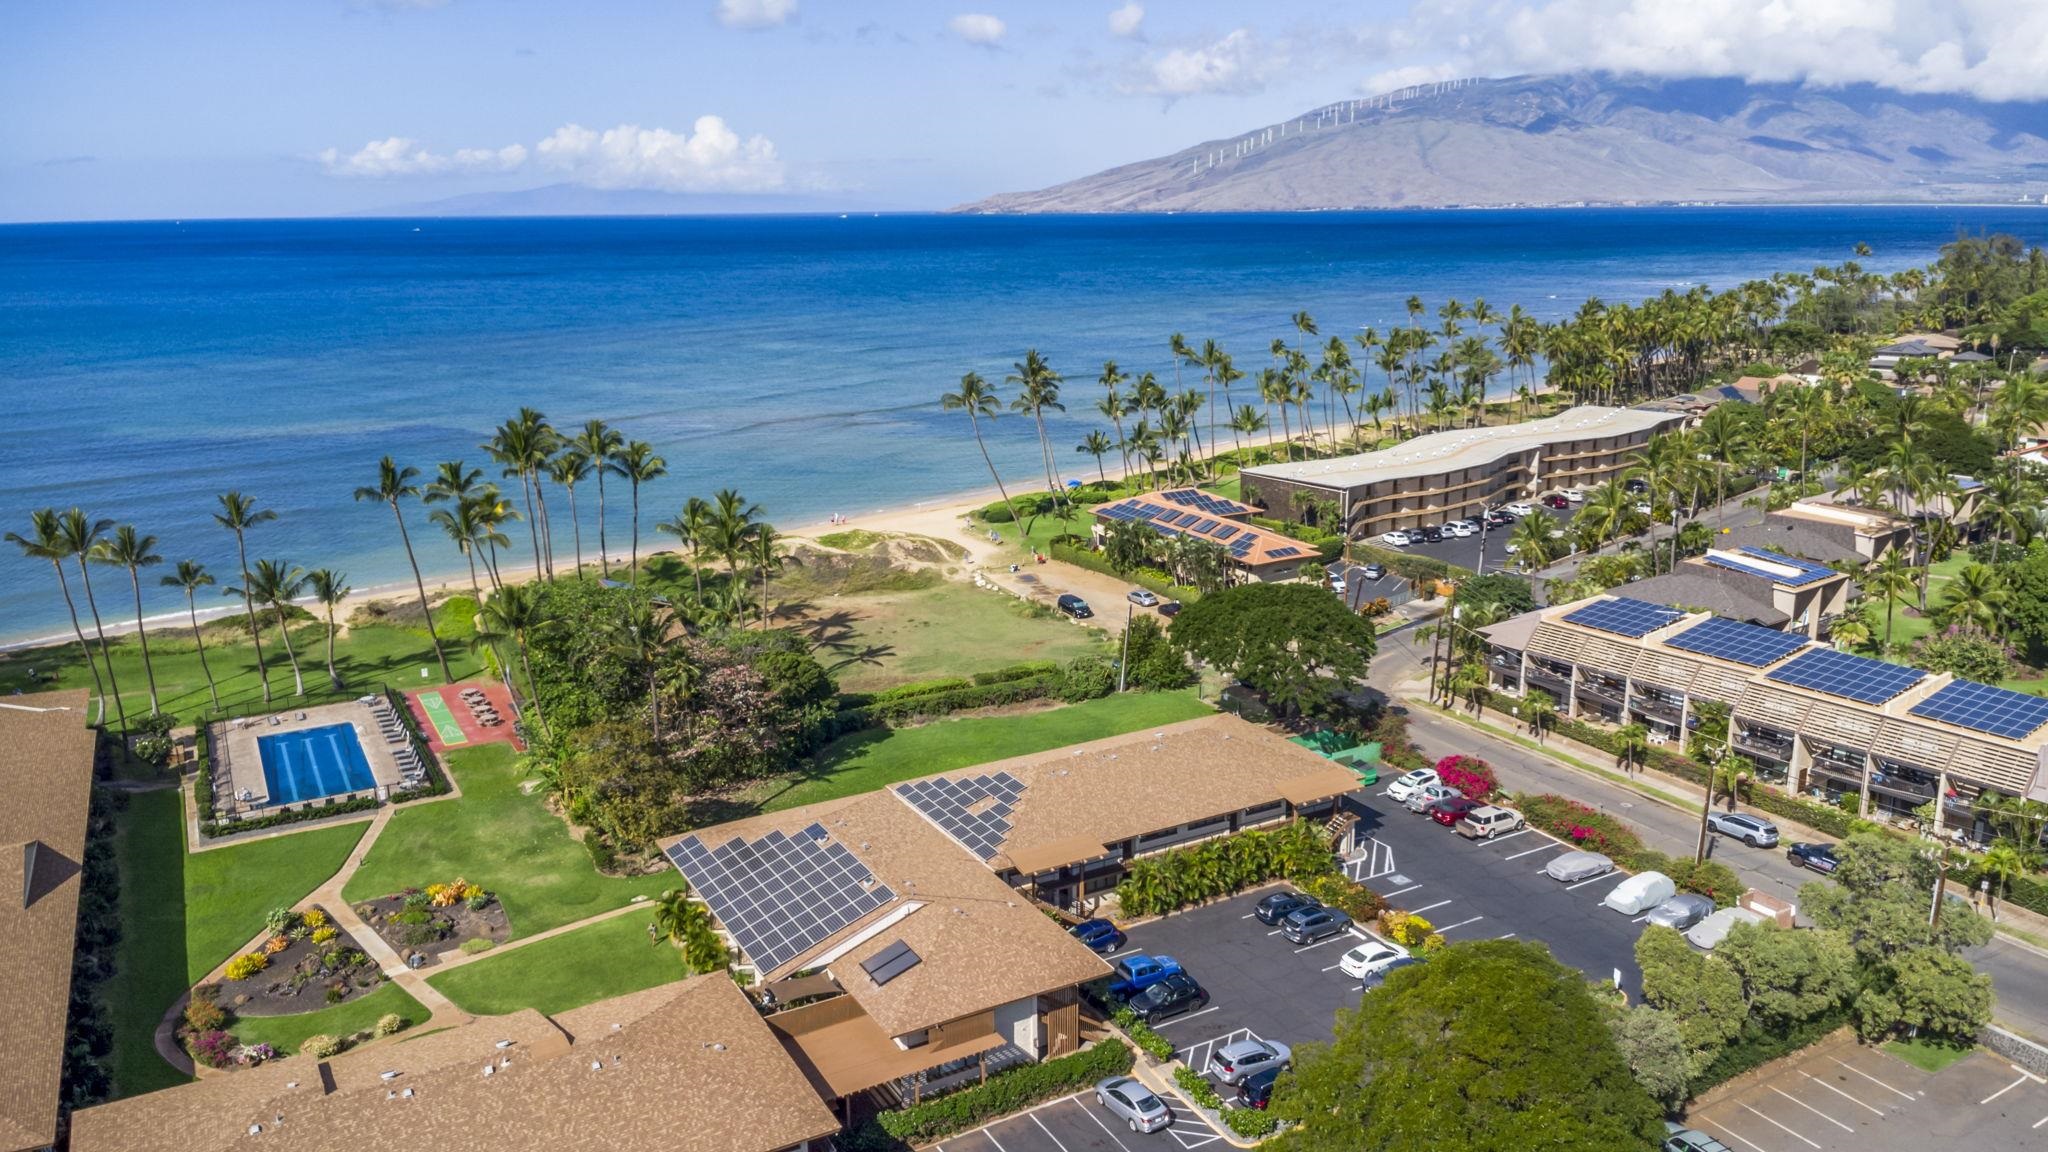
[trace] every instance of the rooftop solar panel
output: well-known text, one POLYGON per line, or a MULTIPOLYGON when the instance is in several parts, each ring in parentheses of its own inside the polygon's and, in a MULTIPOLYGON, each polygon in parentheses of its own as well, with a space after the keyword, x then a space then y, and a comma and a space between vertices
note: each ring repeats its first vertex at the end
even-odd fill
POLYGON ((884 985, 921 962, 921 958, 907 943, 898 939, 867 960, 861 962, 861 966, 878 987, 884 985))
POLYGON ((1303 554, 1302 550, 1294 547, 1282 547, 1274 550, 1268 554, 1270 559, 1280 559, 1303 554))
POLYGON ((1877 704, 1892 699, 1927 676, 1920 670, 1823 648, 1803 654, 1766 673, 1768 679, 1866 703, 1877 704))
POLYGON ((1772 563, 1791 567, 1798 570, 1799 575, 1789 578, 1778 577, 1781 582, 1794 586, 1801 586, 1835 575, 1834 570, 1819 564, 1755 546, 1743 546, 1740 550, 1745 554, 1772 563))
POLYGON ((898 785, 892 790, 908 804, 928 817, 952 838, 984 861, 996 855, 1011 829, 1010 814, 1025 788, 1022 782, 1007 772, 954 779, 944 777, 898 785))
POLYGON ((2032 695, 1970 681, 1954 681, 1909 709, 1910 714, 2005 738, 2017 740, 2026 737, 2048 722, 2048 699, 2032 695))
POLYGON ((1218 529, 1214 534, 1218 540, 1228 540, 1234 536, 1238 535, 1242 530, 1238 528, 1226 526, 1218 529))
POLYGON ((1664 641, 1669 647, 1727 660, 1753 667, 1762 667, 1773 663, 1805 647, 1808 643, 1803 637, 1727 618, 1713 617, 1664 641))
POLYGON ((1210 532, 1218 527, 1218 521, 1212 518, 1202 518, 1192 525, 1192 529, 1197 532, 1205 533, 1210 532))
POLYGON ((751 842, 737 838, 712 848, 697 836, 686 837, 667 849, 670 860, 754 964, 764 972, 779 968, 895 897, 846 847, 831 840, 823 826, 814 823, 793 839, 778 830, 751 842))
POLYGON ((1639 637, 1681 618, 1685 614, 1675 609, 1628 598, 1613 598, 1595 602, 1566 615, 1564 621, 1624 636, 1639 637))
POLYGON ((1741 572, 1775 582, 1789 582, 1779 574, 1733 557, 1717 555, 1708 555, 1705 559, 1709 564, 1729 570, 1741 572))

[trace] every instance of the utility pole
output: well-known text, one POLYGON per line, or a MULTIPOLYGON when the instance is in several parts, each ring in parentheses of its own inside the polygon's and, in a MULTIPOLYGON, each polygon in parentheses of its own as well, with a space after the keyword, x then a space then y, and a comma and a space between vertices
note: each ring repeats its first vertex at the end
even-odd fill
MULTIPOLYGON (((1709 833, 1709 821, 1718 771, 1718 764, 1703 765, 1706 773, 1706 777, 1695 858, 1696 863, 1703 862, 1707 852, 1709 833)), ((1728 722, 1733 725, 1732 715, 1728 722)))
POLYGON ((1127 683, 1129 636, 1131 628, 1134 621, 1134 604, 1127 600, 1127 618, 1126 629, 1122 638, 1122 654, 1119 662, 1118 693, 1124 693, 1127 683))

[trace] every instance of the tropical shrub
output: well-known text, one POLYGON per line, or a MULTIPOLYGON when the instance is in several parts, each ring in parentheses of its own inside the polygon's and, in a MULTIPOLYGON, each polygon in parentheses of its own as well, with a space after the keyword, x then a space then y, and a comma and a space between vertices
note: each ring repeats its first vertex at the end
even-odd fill
POLYGON ((878 1114, 837 1142, 849 1152, 866 1152, 897 1147, 899 1142, 923 1146, 990 1120, 1089 1086, 1104 1078, 1128 1073, 1135 1057, 1131 1048, 1120 1041, 1109 1039, 1077 1053, 1042 1062, 1022 1064, 990 1076, 985 1083, 968 1087, 908 1108, 878 1114))
POLYGON ((196 1061, 213 1068, 225 1068, 235 1064, 235 1051, 238 1046, 236 1039, 230 1033, 216 1029, 194 1035, 188 1039, 187 1049, 196 1061))
POLYGON ((476 937, 464 941, 459 947, 459 951, 465 954, 475 954, 490 950, 495 946, 495 941, 486 938, 476 937))
POLYGON ((1633 830, 1616 817, 1566 797, 1546 794, 1516 797, 1513 802, 1530 825, 1587 850, 1600 852, 1625 865, 1631 864, 1643 850, 1643 845, 1633 830))
POLYGON ((1124 914, 1134 917, 1162 914, 1278 878, 1299 882, 1336 871, 1336 861, 1319 828, 1299 819, 1273 829, 1250 829, 1130 862, 1125 878, 1116 890, 1124 914))
POLYGON ((480 886, 472 884, 460 878, 445 884, 429 884, 424 893, 429 903, 435 907, 449 907, 459 902, 465 902, 475 897, 483 897, 484 891, 480 886))
POLYGON ((472 911, 480 912, 489 906, 493 898, 490 893, 475 885, 470 885, 467 893, 463 898, 465 905, 472 911))
POLYGON ((323 926, 313 930, 309 937, 314 944, 324 944, 334 940, 338 937, 338 930, 332 926, 323 926))
POLYGON ((267 912, 265 918, 266 929, 273 936, 283 935, 289 928, 300 922, 300 916, 287 907, 276 907, 267 912))
POLYGON ((1433 932, 1433 925, 1423 917, 1396 909, 1388 909, 1379 915, 1379 925, 1382 935, 1393 942, 1407 948, 1420 948, 1424 942, 1433 932))
POLYGON ((299 915, 300 922, 309 929, 318 929, 328 923, 328 918, 325 912, 317 908, 310 908, 299 915))
POLYGON ((1443 783, 1470 799, 1482 802, 1488 801, 1500 792, 1497 775, 1491 765, 1482 759, 1455 753, 1438 761, 1434 767, 1443 783))
POLYGON ((375 1037, 388 1037, 401 1031, 407 1026, 408 1022, 405 1018, 396 1013, 386 1013, 378 1019, 373 1030, 375 1037))
POLYGON ((1271 1134, 1279 1127, 1279 1117, 1269 1110, 1239 1107, 1222 1110, 1221 1117, 1229 1128, 1239 1136, 1255 1139, 1271 1134))
POLYGON ((274 955, 283 951, 292 943, 286 935, 276 935, 266 940, 263 946, 263 952, 267 955, 274 955))
POLYGON ((1173 1068, 1173 1076, 1176 1083, 1197 1105, 1221 1112, 1223 1108, 1223 1102, 1208 1079, 1185 1066, 1178 1065, 1173 1068))
POLYGON ((1116 673, 1109 661, 1100 656, 1084 655, 1072 659, 1062 672, 1059 692, 1061 699, 1069 703, 1077 703, 1109 695, 1115 689, 1116 673))
POLYGON ((300 1042, 299 1051, 303 1054, 319 1059, 326 1059, 338 1054, 344 1047, 343 1041, 338 1037, 328 1034, 315 1034, 306 1037, 300 1042))
POLYGON ((195 995, 187 1004, 183 1017, 185 1024, 193 1033, 203 1033, 220 1029, 226 1024, 226 1012, 215 1001, 195 995))
POLYGON ((268 966, 268 957, 262 953, 248 953, 236 957, 228 963, 224 975, 227 980, 236 981, 247 979, 263 971, 268 966))
POLYGON ((1375 920, 1387 906, 1385 899, 1372 889, 1349 878, 1338 870, 1324 874, 1311 876, 1297 882, 1297 887, 1326 906, 1336 908, 1350 915, 1356 923, 1375 920))
POLYGON ((1147 1023, 1128 1007, 1120 1007, 1112 1014, 1112 1021, 1118 1028, 1126 1033, 1139 1048, 1155 1060, 1164 1062, 1172 1059, 1175 1051, 1173 1044, 1150 1027, 1147 1023))

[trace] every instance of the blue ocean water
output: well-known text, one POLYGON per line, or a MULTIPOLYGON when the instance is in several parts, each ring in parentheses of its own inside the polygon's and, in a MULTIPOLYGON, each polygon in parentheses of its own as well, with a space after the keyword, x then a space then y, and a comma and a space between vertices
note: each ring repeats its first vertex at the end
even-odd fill
MULTIPOLYGON (((1068 413, 1051 421, 1065 470, 1086 475, 1094 463, 1072 449, 1091 426, 1103 360, 1174 383, 1168 334, 1217 339, 1253 372, 1296 310, 1310 310, 1326 334, 1402 324, 1407 296, 1514 304, 1554 320, 1592 294, 1615 301, 1844 260, 1864 241, 1877 271, 1924 262, 1961 229, 2011 231, 2032 244, 2048 240, 2048 210, 2017 208, 1618 209, 1134 217, 983 218, 946 216, 171 222, 0 227, 0 525, 20 532, 32 507, 76 504, 158 535, 165 559, 199 558, 223 575, 233 566, 233 538, 211 522, 215 493, 238 487, 281 516, 251 537, 252 554, 344 569, 359 589, 403 578, 404 561, 387 508, 350 499, 385 452, 428 473, 443 458, 487 463, 477 444, 522 404, 567 427, 601 416, 666 456, 670 475, 643 490, 643 538, 687 496, 735 486, 785 525, 931 498, 987 485, 963 420, 935 403, 970 368, 998 382, 1031 346, 1068 377, 1068 413)), ((47 566, 7 551, 0 558, 0 640, 49 635, 66 627, 47 566)), ((1039 470, 1029 422, 1011 417, 995 424, 991 447, 1007 474, 1027 483, 1039 470)), ((424 569, 454 574, 462 561, 419 515, 412 526, 424 569)), ((587 550, 594 550, 595 492, 579 493, 587 550)), ((173 590, 149 587, 149 612, 182 609, 173 590)), ((612 550, 625 547, 622 492, 614 492, 612 550)), ((127 616, 124 590, 103 613, 127 616)))

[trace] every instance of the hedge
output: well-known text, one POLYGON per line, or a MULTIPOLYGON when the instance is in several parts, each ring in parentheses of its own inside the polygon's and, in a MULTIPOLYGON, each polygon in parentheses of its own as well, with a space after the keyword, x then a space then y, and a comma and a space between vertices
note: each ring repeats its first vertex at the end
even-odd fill
POLYGON ((257 817, 229 822, 202 823, 199 831, 208 838, 326 818, 333 816, 376 809, 380 802, 373 796, 361 796, 326 804, 316 805, 310 802, 296 809, 289 808, 257 817))
MULTIPOLYGON (((2024 876, 2011 879, 2001 891, 1998 880, 1993 879, 1993 890, 2001 900, 2043 915, 2048 915, 2048 882, 2036 877, 2024 876)), ((1982 880, 1986 879, 1976 862, 1972 862, 1968 867, 1955 876, 1955 884, 1974 892, 1982 880)))
POLYGON ((1176 599, 1188 604, 1200 599, 1200 591, 1190 586, 1174 584, 1166 574, 1156 569, 1142 568, 1119 573, 1099 551, 1087 546, 1085 538, 1071 535, 1054 538, 1048 545, 1049 554, 1053 559, 1097 572, 1144 587, 1165 599, 1176 599))
POLYGON ((1013 704, 1059 695, 1064 679, 1062 672, 1054 671, 988 685, 972 685, 892 700, 876 698, 841 709, 834 725, 842 731, 879 724, 891 726, 940 717, 962 710, 1013 704))
POLYGON ((1061 671, 1058 661, 1043 660, 1017 664, 967 677, 946 677, 897 685, 872 694, 864 698, 848 697, 867 706, 928 697, 975 687, 982 687, 1024 680, 1061 671))
POLYGON ((1131 861, 1116 894, 1125 916, 1139 917, 1167 913, 1263 883, 1277 877, 1299 882, 1336 871, 1335 859, 1319 828, 1299 819, 1273 829, 1249 829, 1131 861))
POLYGON ((1156 1061, 1165 1062, 1173 1058, 1175 1051, 1173 1043, 1159 1034, 1129 1007, 1119 1007, 1113 1013, 1112 1022, 1129 1036, 1134 1043, 1156 1061))
POLYGON ((1345 543, 1344 537, 1326 532, 1310 525, 1258 516, 1247 517, 1252 524, 1287 536, 1315 549, 1321 560, 1328 562, 1342 555, 1345 543))
POLYGON ((932 1143, 995 1118, 1055 1099, 1109 1077, 1129 1073, 1135 1059, 1132 1049, 1120 1040, 1111 1039, 1077 1053, 1042 1062, 1022 1064, 992 1075, 985 1083, 967 1087, 924 1103, 875 1115, 837 1141, 847 1152, 869 1152, 932 1143))
POLYGON ((1811 1046, 1838 1029, 1851 1023, 1853 1016, 1851 1005, 1844 1004, 1778 1032, 1766 1032, 1752 1021, 1746 1024, 1736 1040, 1720 1051, 1687 1089, 1693 1097, 1774 1060, 1794 1053, 1811 1046))

